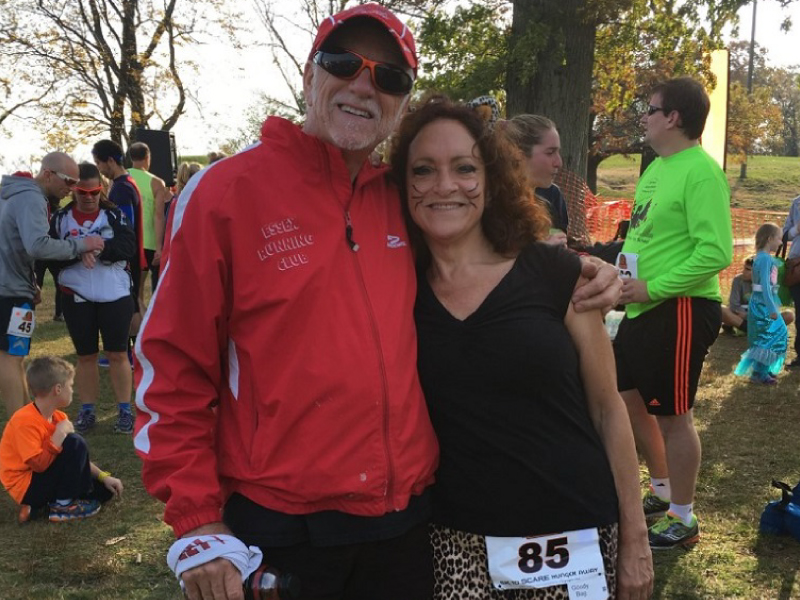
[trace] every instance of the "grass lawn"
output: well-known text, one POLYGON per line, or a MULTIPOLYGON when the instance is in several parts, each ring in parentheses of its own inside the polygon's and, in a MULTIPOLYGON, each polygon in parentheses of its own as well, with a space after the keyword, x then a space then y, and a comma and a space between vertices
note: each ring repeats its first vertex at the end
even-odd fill
MULTIPOLYGON (((800 157, 779 157, 753 156, 748 159, 748 177, 744 180, 739 180, 740 166, 738 162, 728 161, 726 172, 732 193, 731 207, 755 210, 771 210, 788 212, 791 200, 800 194, 800 157)), ((598 172, 598 195, 607 198, 633 198, 636 183, 638 179, 640 160, 639 156, 624 157, 620 155, 612 157, 601 163, 598 172)))
MULTIPOLYGON (((56 599, 85 600, 108 599, 164 599, 180 597, 174 577, 165 564, 166 551, 173 540, 172 532, 161 520, 163 505, 145 493, 140 476, 140 462, 134 452, 131 436, 112 433, 116 412, 107 369, 101 369, 101 386, 97 406, 98 422, 96 428, 86 436, 93 461, 122 480, 125 487, 122 501, 107 503, 97 516, 82 522, 59 524, 37 521, 21 526, 16 523, 16 506, 4 490, 0 497, 0 596, 3 600, 22 599, 56 599)), ((37 310, 37 321, 31 356, 58 355, 75 364, 76 356, 64 323, 51 321, 54 310, 52 281, 48 273, 45 281, 44 300, 37 310)), ((66 411, 74 423, 81 400, 76 393, 73 403, 66 411)), ((4 406, 0 405, 0 427, 4 427, 7 419, 4 406)))
MULTIPOLYGON (((800 562, 800 543, 788 537, 759 536, 758 519, 765 504, 780 495, 769 486, 774 477, 795 484, 800 478, 795 426, 800 422, 800 372, 784 373, 774 388, 755 387, 732 376, 732 370, 746 344, 745 339, 722 335, 712 349, 701 382, 696 418, 705 450, 696 503, 703 539, 694 549, 662 552, 656 555, 656 598, 664 600, 695 599, 788 600, 800 597, 800 582, 796 581, 800 562)), ((174 578, 165 565, 165 554, 173 538, 170 530, 161 522, 162 504, 146 495, 139 477, 140 464, 133 451, 131 437, 111 433, 116 414, 106 371, 101 371, 101 391, 96 429, 87 435, 94 462, 124 480, 124 500, 107 504, 97 516, 84 522, 57 524, 34 522, 21 526, 16 523, 16 506, 6 494, 0 494, 0 600, 32 599, 180 599, 174 578)), ((31 355, 55 354, 75 362, 74 351, 63 323, 53 322, 53 287, 48 275, 31 355)), ((81 400, 77 397, 68 412, 74 421, 81 400)), ((4 408, 0 408, 0 428, 5 424, 4 408)))

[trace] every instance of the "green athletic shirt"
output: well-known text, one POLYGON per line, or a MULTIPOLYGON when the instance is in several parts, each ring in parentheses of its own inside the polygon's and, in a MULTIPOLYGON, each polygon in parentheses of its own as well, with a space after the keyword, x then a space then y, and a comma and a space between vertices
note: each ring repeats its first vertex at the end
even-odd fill
POLYGON ((135 181, 140 193, 142 201, 143 247, 148 250, 156 250, 156 242, 153 218, 155 203, 151 184, 154 176, 149 172, 135 168, 131 168, 127 170, 135 181))
POLYGON ((629 304, 626 308, 627 317, 633 318, 653 308, 668 298, 679 297, 700 297, 722 302, 718 273, 731 264, 733 245, 730 206, 730 189, 725 175, 714 159, 699 144, 664 158, 657 158, 646 170, 637 184, 629 231, 622 252, 638 254, 638 278, 646 281, 650 302, 629 304))

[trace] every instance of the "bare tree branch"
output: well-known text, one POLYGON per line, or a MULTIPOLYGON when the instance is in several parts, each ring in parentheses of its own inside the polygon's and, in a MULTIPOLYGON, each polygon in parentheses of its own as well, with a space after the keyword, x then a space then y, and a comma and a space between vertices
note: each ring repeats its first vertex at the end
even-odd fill
POLYGON ((39 95, 20 102, 6 109, 0 109, 0 125, 17 110, 27 105, 39 102, 44 98, 52 91, 54 84, 51 84, 43 93, 39 95))

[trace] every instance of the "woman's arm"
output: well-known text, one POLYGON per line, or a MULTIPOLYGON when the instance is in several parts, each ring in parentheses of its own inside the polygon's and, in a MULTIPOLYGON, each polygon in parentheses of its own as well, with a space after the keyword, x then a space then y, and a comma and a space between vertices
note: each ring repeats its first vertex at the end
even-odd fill
POLYGON ((618 600, 643 600, 651 596, 653 588, 653 567, 639 486, 639 469, 632 430, 626 408, 617 390, 614 359, 610 341, 605 331, 599 311, 577 313, 569 306, 565 322, 579 353, 581 373, 590 415, 603 443, 611 468, 619 501, 620 517, 619 525, 618 600))
POLYGON ((113 233, 113 237, 105 241, 105 246, 99 255, 98 259, 105 262, 115 262, 125 260, 132 260, 136 255, 136 236, 134 231, 130 225, 123 219, 121 211, 108 209, 107 211, 110 225, 113 233))

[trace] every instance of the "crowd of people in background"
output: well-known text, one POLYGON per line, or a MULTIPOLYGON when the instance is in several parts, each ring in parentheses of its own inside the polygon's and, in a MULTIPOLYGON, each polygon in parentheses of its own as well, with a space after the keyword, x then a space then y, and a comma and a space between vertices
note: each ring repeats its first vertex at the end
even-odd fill
MULTIPOLYGON (((82 435, 94 429, 100 384, 99 366, 106 366, 119 413, 112 431, 124 434, 133 433, 132 387, 132 348, 144 306, 144 282, 149 270, 152 289, 157 286, 158 270, 168 208, 174 193, 161 179, 149 173, 150 151, 145 143, 133 143, 128 151, 132 166, 128 171, 122 147, 110 140, 100 140, 92 149, 94 163, 76 164, 68 155, 57 152, 46 155, 36 176, 22 172, 3 177, 0 257, 0 292, 2 337, 0 343, 0 390, 9 420, 0 450, 0 479, 13 498, 20 503, 19 522, 44 516, 55 522, 86 518, 95 515, 110 495, 97 491, 105 489, 118 497, 122 489, 120 481, 90 464, 82 435), (41 289, 46 271, 54 276, 55 321, 64 321, 78 360, 74 368, 59 359, 42 366, 33 360, 26 373, 24 364, 36 325, 34 308, 41 300, 41 289), (81 402, 74 424, 59 409, 71 404, 73 383, 81 402), (35 402, 26 405, 32 392, 35 402)), ((184 185, 198 169, 185 164, 180 167, 184 185)))
MULTIPOLYGON (((746 260, 723 308, 718 275, 733 259, 729 187, 723 171, 698 143, 709 111, 709 96, 698 81, 680 76, 655 86, 642 120, 645 142, 659 155, 638 181, 630 224, 610 263, 570 250, 570 214, 555 177, 563 165, 558 125, 542 115, 518 115, 504 121, 491 98, 460 104, 436 93, 410 103, 419 61, 412 33, 390 10, 364 3, 321 22, 302 75, 307 114, 303 125, 270 116, 258 144, 230 157, 211 151, 207 169, 195 162, 178 165, 174 184, 151 173, 151 148, 138 141, 125 150, 111 139, 94 143, 91 164, 57 152, 45 155, 38 173, 3 176, 0 198, 0 391, 9 420, 0 443, 0 480, 19 506, 20 523, 46 515, 53 523, 88 518, 123 490, 122 482, 90 461, 84 436, 96 428, 100 366, 106 366, 118 411, 112 431, 132 435, 147 490, 166 504, 165 519, 177 535, 168 560, 189 599, 242 598, 242 581, 263 562, 302 581, 302 599, 402 600, 567 599, 593 575, 592 599, 645 600, 653 591, 652 551, 689 546, 701 539, 694 503, 702 450, 693 415, 701 369, 721 329, 747 335, 748 347, 735 371, 757 385, 774 385, 784 364, 791 313, 778 306, 776 250, 788 238, 791 258, 800 258, 800 197, 795 199, 784 228, 765 223, 755 234, 757 254, 746 260), (56 280, 55 321, 64 320, 78 360, 76 367, 56 358, 36 358, 25 371, 45 271, 56 280), (603 324, 603 313, 616 305, 625 311, 612 345, 603 324), (647 465, 651 484, 640 492, 637 449, 647 465), (390 166, 375 160, 375 148, 391 138, 390 166), (80 402, 74 424, 63 410, 71 404, 73 383, 80 402), (564 571, 570 555, 580 556, 584 571, 564 571)), ((798 309, 800 284, 790 289, 798 309)))

